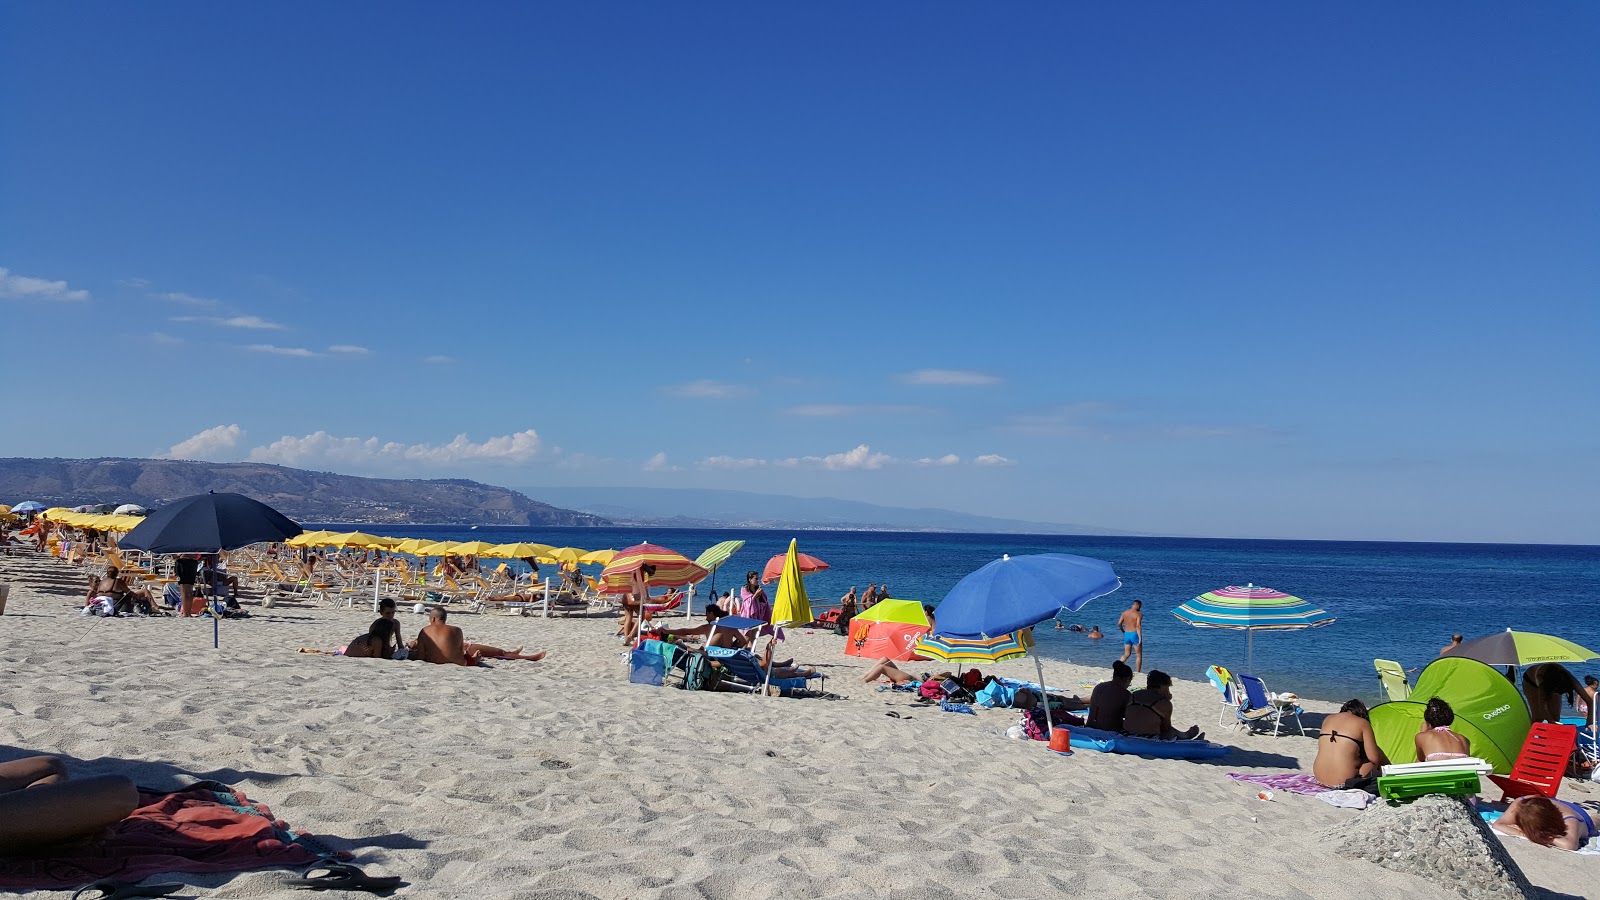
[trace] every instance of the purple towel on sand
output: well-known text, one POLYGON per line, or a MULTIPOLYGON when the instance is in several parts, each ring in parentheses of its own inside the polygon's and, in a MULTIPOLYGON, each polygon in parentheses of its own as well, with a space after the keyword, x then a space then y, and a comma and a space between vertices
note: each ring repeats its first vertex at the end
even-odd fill
POLYGON ((1237 773, 1230 772, 1226 775, 1231 779, 1259 784, 1274 790, 1282 790, 1305 795, 1315 795, 1331 790, 1318 782, 1312 775, 1301 773, 1259 774, 1237 773))

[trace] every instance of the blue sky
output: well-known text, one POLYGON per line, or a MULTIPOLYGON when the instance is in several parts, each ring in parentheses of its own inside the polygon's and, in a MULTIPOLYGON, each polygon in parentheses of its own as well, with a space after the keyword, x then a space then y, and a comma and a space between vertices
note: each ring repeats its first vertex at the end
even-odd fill
POLYGON ((508 485, 710 486, 862 500, 1162 533, 1338 538, 1600 542, 1599 399, 1600 7, 1563 4, 1142 5, 1109 10, 1080 5, 633 3, 547 5, 84 3, 8 5, 0 33, 0 315, 6 346, 35 352, 5 393, 0 455, 247 457, 356 474, 475 478, 508 485))

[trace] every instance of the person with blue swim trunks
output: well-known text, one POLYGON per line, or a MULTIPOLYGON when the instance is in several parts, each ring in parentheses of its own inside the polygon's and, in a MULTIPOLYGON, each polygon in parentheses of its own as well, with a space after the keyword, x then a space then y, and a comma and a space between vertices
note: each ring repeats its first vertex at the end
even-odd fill
POLYGON ((1132 600, 1131 606, 1118 617, 1117 626, 1123 633, 1123 651, 1119 661, 1126 662, 1132 653, 1135 661, 1134 668, 1135 673, 1142 671, 1142 600, 1132 600))

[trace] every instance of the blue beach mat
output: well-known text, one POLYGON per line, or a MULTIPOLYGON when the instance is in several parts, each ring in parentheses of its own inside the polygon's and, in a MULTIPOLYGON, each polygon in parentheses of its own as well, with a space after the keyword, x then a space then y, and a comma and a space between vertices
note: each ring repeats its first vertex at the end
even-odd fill
POLYGON ((1182 759, 1203 759, 1218 758, 1226 755, 1234 748, 1206 741, 1164 741, 1150 738, 1134 737, 1086 727, 1074 726, 1070 728, 1070 743, 1073 748, 1157 758, 1182 759))

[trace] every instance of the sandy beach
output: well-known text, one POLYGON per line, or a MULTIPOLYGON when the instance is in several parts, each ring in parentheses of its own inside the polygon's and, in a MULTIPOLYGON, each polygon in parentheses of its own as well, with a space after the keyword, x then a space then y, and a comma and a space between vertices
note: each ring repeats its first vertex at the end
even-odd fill
MULTIPOLYGON (((332 649, 365 630, 371 611, 292 603, 261 609, 256 591, 243 597, 254 618, 221 623, 221 650, 213 650, 211 620, 82 618, 78 613, 84 575, 54 559, 18 552, 0 558, 0 584, 11 584, 0 654, 4 678, 2 759, 43 752, 66 756, 75 774, 124 773, 146 786, 175 787, 203 777, 231 783, 287 821, 350 853, 369 873, 404 877, 399 896, 457 898, 1055 897, 1059 896, 1254 897, 1456 897, 1443 876, 1436 884, 1334 855, 1322 835, 1358 813, 1290 794, 1268 803, 1224 772, 1309 770, 1316 743, 1306 736, 1245 735, 1217 725, 1217 693, 1193 672, 1174 672, 1178 727, 1196 723, 1236 751, 1211 763, 1158 760, 1081 751, 1065 758, 1002 735, 1016 713, 981 709, 976 716, 942 713, 859 682, 865 662, 844 656, 840 636, 796 628, 784 652, 823 669, 836 699, 782 699, 632 686, 609 619, 453 614, 472 641, 550 650, 547 660, 470 669, 297 653, 299 646, 332 649)), ((1509 849, 1535 884, 1559 895, 1586 895, 1596 860, 1512 840, 1509 849)), ((217 898, 278 896, 284 870, 175 878, 217 898)), ((1051 686, 1085 694, 1106 668, 1047 663, 1051 686)), ((1032 660, 1015 660, 984 671, 1032 679, 1032 660)), ((1600 794, 1568 781, 1562 795, 1589 800, 1600 794)), ((400 617, 408 639, 423 622, 408 610, 400 617)), ((1307 729, 1334 707, 1310 703, 1307 729)), ((1146 667, 1161 667, 1160 647, 1151 647, 1146 667)))

